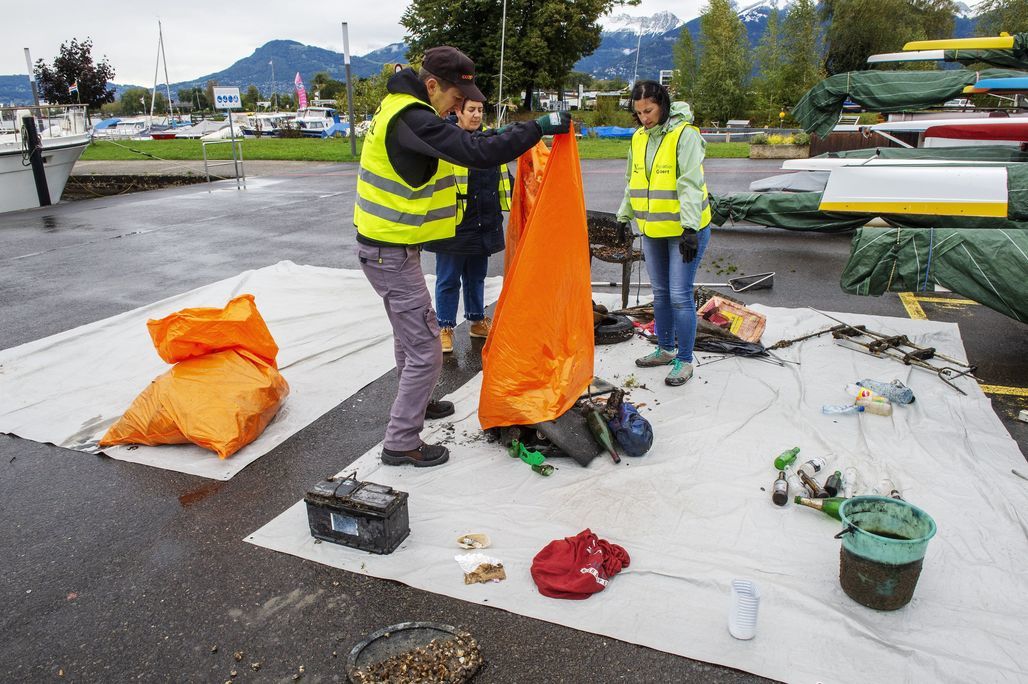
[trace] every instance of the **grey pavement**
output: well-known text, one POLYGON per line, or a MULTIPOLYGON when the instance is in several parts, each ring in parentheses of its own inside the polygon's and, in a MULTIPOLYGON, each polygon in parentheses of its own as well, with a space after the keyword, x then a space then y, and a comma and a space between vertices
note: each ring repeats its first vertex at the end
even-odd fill
MULTIPOLYGON (((386 625, 411 620, 429 620, 464 626, 478 638, 488 663, 480 682, 736 682, 757 680, 751 675, 312 563, 244 543, 242 539, 299 499, 310 484, 339 470, 380 441, 396 384, 389 372, 227 482, 217 482, 0 435, 0 670, 2 681, 66 680, 91 682, 152 681, 291 681, 304 667, 303 682, 342 682, 348 649, 365 634, 386 625)), ((288 164, 253 175, 245 192, 226 182, 81 201, 0 216, 0 348, 8 348, 129 310, 153 301, 284 259, 320 266, 357 269, 351 220, 356 168, 351 164, 288 164)), ((723 280, 709 268, 717 258, 743 272, 777 271, 774 290, 753 293, 746 301, 898 316, 907 315, 895 294, 866 299, 841 293, 837 283, 849 250, 849 238, 739 226, 715 230, 700 280, 723 280)), ((1028 388, 1024 326, 980 306, 924 305, 930 319, 959 322, 969 355, 989 384, 1028 388)), ((587 207, 612 212, 623 191, 623 161, 584 161, 587 207)), ((745 190, 751 180, 776 173, 777 162, 710 160, 706 166, 712 193, 745 190)), ((453 391, 480 369, 480 345, 459 328, 454 355, 446 359, 440 392, 453 391)), ((1021 399, 996 397, 993 403, 1025 453, 1028 427, 1009 419, 1021 399)), ((596 280, 617 279, 620 267, 595 263, 596 280)), ((499 258, 491 260, 493 275, 502 269, 499 258)), ((807 650, 804 657, 830 657, 807 650)))

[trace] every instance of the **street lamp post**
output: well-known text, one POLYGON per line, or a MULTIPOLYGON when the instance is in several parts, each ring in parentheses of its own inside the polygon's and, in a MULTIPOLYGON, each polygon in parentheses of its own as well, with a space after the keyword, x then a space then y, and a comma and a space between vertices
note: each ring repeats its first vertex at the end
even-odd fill
POLYGON ((638 73, 639 58, 641 49, 641 39, 643 22, 643 18, 640 18, 640 22, 638 34, 637 39, 637 45, 635 65, 632 83, 633 88, 637 79, 638 73))
POLYGON ((500 58, 499 79, 497 101, 497 116, 496 123, 497 127, 501 126, 503 115, 502 93, 504 60, 505 42, 506 9, 507 5, 506 0, 503 0, 502 5, 501 36, 501 51, 500 58))

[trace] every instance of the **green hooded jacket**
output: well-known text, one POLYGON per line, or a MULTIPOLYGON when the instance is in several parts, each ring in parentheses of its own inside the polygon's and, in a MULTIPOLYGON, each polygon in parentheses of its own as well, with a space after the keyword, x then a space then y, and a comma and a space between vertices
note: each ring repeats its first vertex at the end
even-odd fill
MULTIPOLYGON (((690 128, 682 132, 678 148, 678 165, 679 173, 677 185, 681 209, 681 224, 685 229, 698 230, 702 208, 704 179, 702 165, 705 155, 706 144, 697 130, 690 128)), ((692 123, 693 115, 690 105, 685 102, 672 102, 668 119, 665 123, 643 131, 649 137, 646 148, 646 171, 648 176, 652 167, 653 160, 660 143, 668 131, 683 123, 692 123)), ((628 155, 625 194, 617 215, 618 221, 629 223, 634 216, 630 203, 628 183, 631 175, 632 163, 632 152, 630 146, 628 155)))

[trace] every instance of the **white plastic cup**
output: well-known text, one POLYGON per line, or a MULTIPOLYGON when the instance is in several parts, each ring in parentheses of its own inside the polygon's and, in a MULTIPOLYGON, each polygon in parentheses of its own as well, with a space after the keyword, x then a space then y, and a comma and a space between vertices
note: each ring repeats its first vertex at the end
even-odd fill
POLYGON ((731 584, 731 597, 728 620, 728 628, 731 635, 736 639, 747 640, 755 638, 760 598, 759 590, 752 581, 743 579, 734 579, 731 584))

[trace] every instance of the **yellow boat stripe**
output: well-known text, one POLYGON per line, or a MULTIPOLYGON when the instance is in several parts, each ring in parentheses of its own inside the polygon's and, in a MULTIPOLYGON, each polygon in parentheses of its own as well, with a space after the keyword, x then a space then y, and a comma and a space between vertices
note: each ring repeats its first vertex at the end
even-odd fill
POLYGON ((974 216, 1006 218, 1008 213, 1007 202, 929 202, 881 201, 831 201, 820 203, 819 211, 885 214, 907 214, 961 216, 974 216))
POLYGON ((904 45, 903 51, 938 49, 1008 49, 1013 47, 1014 41, 1013 36, 982 37, 955 39, 923 40, 909 42, 904 45))
POLYGON ((900 300, 911 319, 918 320, 927 320, 927 316, 914 295, 910 292, 902 292, 898 294, 900 300))
POLYGON ((987 394, 1002 395, 1024 397, 1028 397, 1028 388, 1015 387, 995 385, 979 384, 980 388, 987 394))

